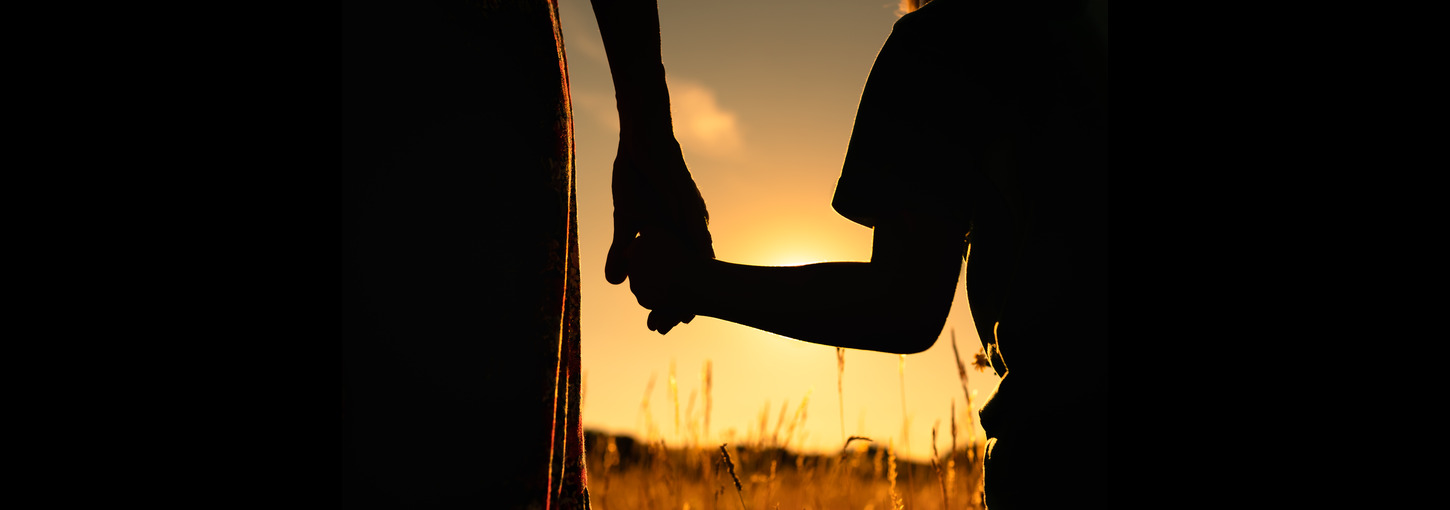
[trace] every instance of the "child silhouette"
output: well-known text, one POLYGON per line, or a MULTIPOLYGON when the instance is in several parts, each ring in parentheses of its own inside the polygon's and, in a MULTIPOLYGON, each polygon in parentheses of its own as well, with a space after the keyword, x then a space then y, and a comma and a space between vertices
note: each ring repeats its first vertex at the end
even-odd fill
POLYGON ((1110 330, 1108 262, 1109 200, 1107 76, 1103 24, 1091 21, 1085 5, 1075 2, 992 2, 937 0, 899 19, 877 58, 866 84, 832 206, 842 215, 874 230, 870 262, 831 262, 791 267, 746 266, 697 256, 681 240, 646 232, 629 247, 631 289, 643 307, 719 318, 813 343, 902 354, 926 351, 941 333, 964 260, 967 268, 967 294, 980 337, 1003 381, 982 414, 983 427, 995 440, 987 461, 987 503, 994 508, 1050 508, 1069 502, 1081 504, 1102 485, 1074 459, 1083 442, 1106 439, 1105 414, 1098 403, 1108 397, 1106 333, 1110 330))

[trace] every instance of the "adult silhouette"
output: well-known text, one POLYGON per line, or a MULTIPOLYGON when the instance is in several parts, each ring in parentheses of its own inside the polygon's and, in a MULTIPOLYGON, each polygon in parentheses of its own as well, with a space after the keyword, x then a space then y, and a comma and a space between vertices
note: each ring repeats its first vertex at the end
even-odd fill
MULTIPOLYGON (((572 127, 565 56, 555 0, 365 0, 340 3, 340 103, 339 180, 340 202, 341 503, 345 507, 587 508, 579 408, 580 278, 575 207, 572 127)), ((618 237, 631 240, 640 231, 660 232, 691 241, 691 250, 710 255, 704 209, 673 137, 659 44, 658 18, 653 0, 597 0, 593 1, 616 83, 622 130, 615 179, 618 237)), ((622 257, 611 257, 608 274, 619 281, 627 274, 622 257)), ((689 317, 657 311, 651 320, 665 326, 689 317)))
POLYGON ((1093 12, 1085 2, 936 0, 899 19, 879 54, 865 86, 832 206, 845 217, 874 230, 870 262, 834 262, 792 267, 756 267, 695 256, 669 236, 644 234, 630 248, 630 285, 641 305, 715 317, 815 343, 904 354, 927 350, 940 335, 964 260, 967 273, 967 296, 979 335, 1003 381, 982 412, 982 424, 992 440, 986 467, 986 501, 992 509, 1059 508, 1097 501, 1105 481, 1095 462, 1106 439, 1110 324, 1108 119, 1105 23, 1105 5, 1093 12))

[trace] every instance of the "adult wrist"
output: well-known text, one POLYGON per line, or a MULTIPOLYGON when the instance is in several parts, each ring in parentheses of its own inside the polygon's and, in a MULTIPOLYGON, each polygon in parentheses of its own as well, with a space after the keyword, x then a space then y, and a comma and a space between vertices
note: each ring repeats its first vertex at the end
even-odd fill
POLYGON ((653 138, 657 139, 667 137, 673 142, 673 126, 668 99, 654 103, 640 100, 632 101, 620 99, 617 104, 621 138, 653 138))
POLYGON ((621 79, 615 82, 617 111, 619 115, 621 131, 632 130, 642 130, 657 131, 662 129, 667 133, 671 132, 670 98, 662 64, 655 63, 646 67, 616 74, 621 79))

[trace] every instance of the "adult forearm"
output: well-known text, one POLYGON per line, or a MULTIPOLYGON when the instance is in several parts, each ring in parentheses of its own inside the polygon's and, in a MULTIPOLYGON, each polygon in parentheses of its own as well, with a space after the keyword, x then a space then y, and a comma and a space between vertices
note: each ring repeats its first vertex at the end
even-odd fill
POLYGON ((669 98, 662 61, 658 10, 655 0, 591 0, 600 29, 614 85, 622 134, 638 130, 671 132, 669 98))

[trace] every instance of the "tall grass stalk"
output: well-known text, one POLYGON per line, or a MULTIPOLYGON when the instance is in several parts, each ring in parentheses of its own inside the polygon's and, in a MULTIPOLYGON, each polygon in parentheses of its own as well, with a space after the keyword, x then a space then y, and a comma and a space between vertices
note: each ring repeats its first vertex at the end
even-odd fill
POLYGON ((960 381, 968 407, 967 411, 969 431, 975 431, 975 422, 972 417, 975 407, 968 385, 968 376, 965 365, 959 353, 954 328, 951 331, 952 346, 960 381))
MULTIPOLYGON (((910 420, 907 411, 904 373, 905 355, 901 354, 899 357, 899 370, 903 425, 902 432, 903 448, 906 452, 910 453, 909 440, 909 434, 910 420)), ((914 470, 908 470, 908 489, 906 497, 908 504, 912 501, 915 490, 914 479, 914 470)))
POLYGON ((844 355, 846 350, 840 347, 836 347, 836 352, 838 371, 838 398, 840 414, 841 435, 844 441, 847 436, 844 429, 844 407, 843 384, 843 377, 845 361, 844 355))
POLYGON ((788 448, 795 436, 795 431, 798 426, 803 427, 806 414, 806 410, 811 392, 809 389, 806 394, 802 399, 786 428, 786 435, 785 440, 782 446, 788 448))
POLYGON ((904 503, 897 489, 897 477, 896 452, 893 440, 889 445, 887 451, 888 483, 888 492, 891 502, 891 509, 898 510, 904 509, 904 503))
MULTIPOLYGON (((968 439, 966 447, 969 477, 967 483, 969 490, 969 506, 976 508, 983 498, 982 475, 983 458, 978 449, 978 439, 976 434, 977 424, 976 413, 977 409, 968 384, 969 380, 966 365, 961 358, 953 327, 951 334, 953 352, 960 381, 967 404, 966 415, 967 419, 968 439)), ((990 365, 987 352, 979 351, 974 360, 973 366, 980 372, 990 365)), ((954 422, 953 427, 953 451, 955 451, 955 440, 956 430, 954 422)), ((986 449, 990 450, 993 440, 989 438, 986 442, 986 449)), ((955 414, 954 408, 952 415, 954 420, 955 414)))
POLYGON ((847 450, 851 442, 858 441, 873 442, 873 440, 867 437, 861 436, 850 436, 846 441, 842 448, 843 453, 847 450))
MULTIPOLYGON (((654 436, 655 428, 652 418, 652 413, 650 409, 650 400, 657 374, 652 373, 646 387, 642 401, 640 410, 640 414, 643 424, 642 436, 648 440, 654 436)), ((638 426, 639 420, 636 421, 638 426)))
POLYGON ((779 437, 781 429, 785 424, 786 416, 788 409, 788 398, 782 402, 782 403, 778 417, 777 424, 772 431, 771 444, 779 447, 781 444, 779 437))
POLYGON ((727 444, 722 444, 720 450, 734 484, 737 489, 737 493, 741 506, 743 510, 748 510, 743 497, 743 489, 735 470, 735 467, 730 454, 727 448, 727 444))
POLYGON ((619 465, 619 453, 616 440, 614 436, 609 436, 607 441, 602 463, 603 467, 602 472, 603 479, 602 492, 600 492, 601 506, 607 508, 607 498, 610 488, 610 479, 615 467, 619 465))
POLYGON ((946 463, 946 484, 949 497, 955 492, 956 467, 957 447, 957 441, 958 429, 955 414, 955 402, 954 398, 951 402, 950 424, 951 426, 951 447, 946 463))
POLYGON ((770 403, 768 399, 764 405, 758 416, 758 434, 755 441, 757 445, 764 445, 766 442, 766 432, 768 428, 768 419, 770 407, 770 403))
POLYGON ((670 395, 672 403, 674 419, 674 433, 677 440, 681 437, 680 430, 680 417, 679 419, 680 410, 676 372, 676 365, 673 359, 670 362, 668 378, 670 395))
POLYGON ((939 482, 942 500, 942 508, 946 509, 950 508, 947 482, 942 469, 938 461, 939 454, 937 450, 937 433, 939 421, 932 426, 932 466, 939 482))
MULTIPOLYGON (((771 501, 775 499, 775 488, 778 482, 777 477, 777 460, 773 459, 770 461, 769 475, 766 481, 767 492, 766 495, 766 500, 767 504, 771 501)), ((777 503, 776 507, 778 508, 779 504, 777 503)))
POLYGON ((703 381, 705 406, 704 415, 704 427, 703 438, 706 442, 710 440, 710 416, 712 404, 711 398, 712 380, 712 361, 706 360, 704 365, 702 377, 703 381))

